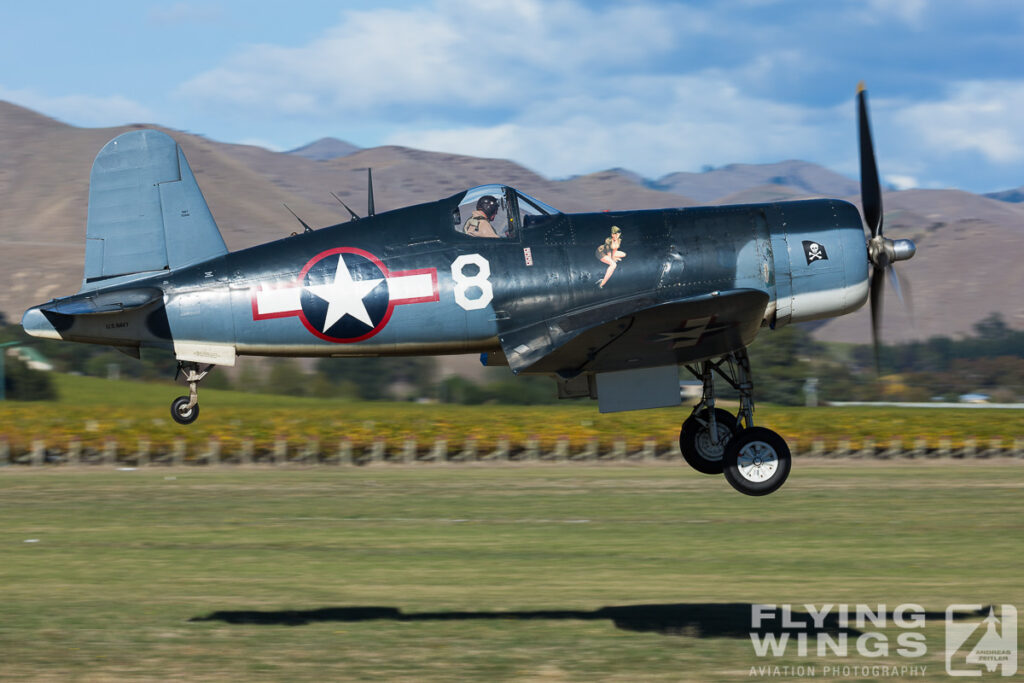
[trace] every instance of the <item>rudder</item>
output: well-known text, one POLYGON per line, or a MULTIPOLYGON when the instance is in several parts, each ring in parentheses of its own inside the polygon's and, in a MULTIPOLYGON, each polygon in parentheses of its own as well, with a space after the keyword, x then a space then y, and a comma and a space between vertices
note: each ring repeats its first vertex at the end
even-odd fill
POLYGON ((181 148, 171 137, 157 130, 145 129, 125 133, 108 142, 97 155, 91 171, 83 290, 95 288, 100 282, 130 274, 182 268, 226 254, 227 249, 181 148))

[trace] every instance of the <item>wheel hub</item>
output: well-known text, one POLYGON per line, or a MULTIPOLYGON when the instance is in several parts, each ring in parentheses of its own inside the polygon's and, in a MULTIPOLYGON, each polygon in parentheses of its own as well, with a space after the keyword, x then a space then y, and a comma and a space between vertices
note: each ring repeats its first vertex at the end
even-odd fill
POLYGON ((740 451, 737 461, 739 473, 749 481, 758 483, 763 482, 771 478, 778 468, 778 456, 770 445, 763 442, 756 441, 745 445, 740 451))
POLYGON ((717 437, 716 442, 712 442, 710 429, 704 428, 699 432, 695 441, 696 445, 701 456, 706 459, 715 461, 720 460, 723 456, 726 444, 728 443, 731 432, 725 425, 717 424, 716 427, 717 437))

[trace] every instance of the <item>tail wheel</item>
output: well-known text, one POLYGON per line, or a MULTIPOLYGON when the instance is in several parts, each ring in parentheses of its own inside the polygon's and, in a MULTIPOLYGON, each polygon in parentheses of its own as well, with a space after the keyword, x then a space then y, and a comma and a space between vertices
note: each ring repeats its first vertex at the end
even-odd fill
POLYGON ((682 424, 679 440, 680 451, 688 464, 699 472, 707 474, 721 474, 723 470, 723 457, 727 446, 734 436, 737 423, 736 417, 722 409, 714 409, 716 439, 711 439, 710 411, 706 409, 690 417, 682 424))
POLYGON ((783 438, 773 431, 762 427, 753 427, 739 432, 727 446, 723 458, 725 478, 735 489, 747 495, 756 496, 766 495, 778 489, 787 480, 791 467, 791 453, 783 438))
POLYGON ((199 407, 198 403, 189 408, 188 405, 190 400, 188 396, 180 396, 173 401, 171 405, 171 414, 173 419, 180 424, 186 425, 190 424, 196 420, 199 414, 199 407))

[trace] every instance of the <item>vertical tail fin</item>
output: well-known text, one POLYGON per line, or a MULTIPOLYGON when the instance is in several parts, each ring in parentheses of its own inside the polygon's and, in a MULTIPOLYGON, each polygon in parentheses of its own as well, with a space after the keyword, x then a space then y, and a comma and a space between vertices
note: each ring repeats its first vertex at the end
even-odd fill
POLYGON ((136 130, 121 135, 107 143, 97 155, 91 170, 83 290, 91 289, 112 278, 142 272, 173 270, 205 261, 227 253, 227 249, 180 146, 168 135, 156 130, 136 130))

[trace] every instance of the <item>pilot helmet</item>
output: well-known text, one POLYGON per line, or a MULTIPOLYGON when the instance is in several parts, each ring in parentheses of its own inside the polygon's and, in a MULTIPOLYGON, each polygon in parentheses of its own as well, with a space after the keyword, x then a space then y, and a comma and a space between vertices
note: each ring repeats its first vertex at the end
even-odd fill
POLYGON ((480 197, 476 205, 476 209, 482 211, 486 216, 489 221, 494 219, 497 213, 499 202, 494 196, 487 195, 480 197))

